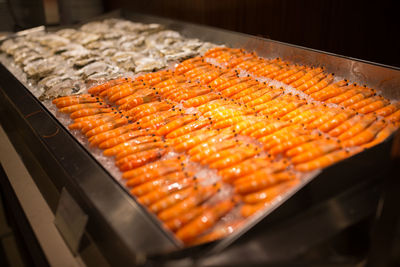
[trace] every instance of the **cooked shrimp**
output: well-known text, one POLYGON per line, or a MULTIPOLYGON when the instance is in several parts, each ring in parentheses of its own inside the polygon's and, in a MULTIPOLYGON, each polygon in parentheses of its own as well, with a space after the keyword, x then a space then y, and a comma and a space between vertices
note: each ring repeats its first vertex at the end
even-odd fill
POLYGON ((196 207, 214 195, 219 189, 220 185, 219 184, 215 184, 210 186, 195 186, 192 195, 187 198, 162 211, 156 216, 163 221, 167 221, 171 219, 175 218, 182 214, 187 212, 192 209, 196 207))
POLYGON ((233 209, 237 202, 233 200, 224 200, 209 208, 204 211, 203 213, 181 228, 176 232, 176 236, 185 243, 192 241, 193 239, 212 227, 218 220, 226 214, 233 209))
POLYGON ((331 152, 325 155, 311 161, 301 164, 297 165, 296 168, 299 171, 304 172, 308 172, 317 169, 323 168, 333 164, 339 161, 349 157, 360 152, 364 149, 360 147, 355 147, 355 148, 348 150, 350 149, 344 149, 331 152))
POLYGON ((296 176, 292 172, 284 171, 279 173, 271 174, 269 169, 267 168, 255 172, 240 179, 235 181, 234 185, 235 189, 235 193, 242 194, 246 194, 258 191, 279 183, 282 182, 295 179, 296 176))

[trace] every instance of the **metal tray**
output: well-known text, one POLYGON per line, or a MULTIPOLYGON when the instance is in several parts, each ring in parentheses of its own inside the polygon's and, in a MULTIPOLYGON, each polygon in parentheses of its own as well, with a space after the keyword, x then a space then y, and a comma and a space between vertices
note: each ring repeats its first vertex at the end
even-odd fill
MULTIPOLYGON (((307 221, 350 209, 356 210, 347 216, 343 214, 336 224, 331 223, 332 227, 310 242, 308 237, 297 238, 297 242, 289 242, 296 236, 279 235, 279 240, 287 240, 285 249, 303 244, 302 248, 334 234, 371 213, 375 209, 381 171, 390 165, 390 149, 393 141, 392 137, 381 144, 325 169, 296 192, 264 214, 251 219, 243 228, 221 241, 195 247, 183 249, 180 243, 169 233, 162 228, 158 220, 137 203, 111 176, 68 132, 4 65, 0 65, 0 96, 2 111, 1 122, 16 147, 28 146, 34 157, 59 192, 65 187, 89 217, 86 232, 109 261, 115 264, 141 263, 146 260, 153 261, 169 261, 184 258, 213 259, 218 252, 225 262, 238 257, 237 250, 257 252, 260 245, 271 249, 267 259, 273 259, 274 251, 272 244, 278 241, 271 237, 271 228, 276 232, 283 231, 289 222, 302 216, 304 229, 307 221), (14 135, 16 131, 21 137, 14 135), (24 144, 20 143, 22 137, 24 144), (369 201, 356 201, 362 199, 369 201)), ((392 67, 341 56, 238 33, 129 12, 117 11, 92 20, 108 17, 120 17, 134 21, 149 23, 159 23, 190 37, 237 47, 241 47, 265 57, 278 57, 298 63, 324 66, 327 70, 355 82, 381 89, 384 96, 394 99, 400 99, 400 90, 396 90, 400 83, 400 70, 392 67)), ((50 206, 57 207, 53 197, 50 206)), ((297 227, 301 227, 302 223, 294 223, 297 227)), ((300 250, 292 250, 295 255, 300 250)), ((47 190, 43 189, 44 196, 47 190)))

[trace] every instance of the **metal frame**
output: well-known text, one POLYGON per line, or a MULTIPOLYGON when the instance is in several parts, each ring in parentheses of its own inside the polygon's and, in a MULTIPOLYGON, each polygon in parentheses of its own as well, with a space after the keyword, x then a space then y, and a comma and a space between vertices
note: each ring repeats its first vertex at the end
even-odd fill
MULTIPOLYGON (((24 86, 20 81, 9 72, 5 66, 0 65, 0 101, 2 109, 0 120, 14 145, 20 152, 24 149, 20 147, 29 146, 32 155, 24 157, 27 164, 34 159, 48 176, 48 182, 55 186, 58 193, 65 187, 89 217, 87 233, 110 262, 117 264, 139 263, 149 255, 154 255, 150 260, 162 261, 190 256, 213 257, 213 253, 224 251, 229 253, 230 249, 250 247, 256 242, 267 243, 260 233, 268 240, 268 232, 264 229, 273 227, 307 212, 316 217, 321 211, 318 207, 326 204, 325 215, 338 210, 346 210, 346 198, 340 195, 361 185, 366 176, 372 178, 379 175, 380 171, 390 165, 390 148, 392 144, 392 138, 377 146, 326 169, 265 218, 260 218, 249 223, 246 227, 220 242, 182 250, 179 242, 169 232, 165 231, 155 217, 138 204, 85 149, 70 134, 24 86), (13 135, 12 128, 17 129, 19 136, 13 135), (373 159, 374 164, 364 165, 373 159), (333 208, 329 203, 336 203, 333 208)), ((271 57, 279 56, 297 63, 326 66, 327 70, 354 81, 382 89, 384 96, 400 99, 400 91, 396 90, 400 83, 400 69, 354 59, 238 33, 128 12, 119 11, 105 16, 121 17, 135 21, 162 24, 187 36, 218 43, 223 43, 257 52, 260 56, 271 57)), ((343 229, 373 212, 375 205, 366 206, 366 202, 355 202, 360 208, 359 214, 332 228, 333 230, 320 236, 325 238, 343 229)), ((370 203, 375 203, 376 195, 368 190, 360 190, 357 196, 369 199, 370 203)), ((48 198, 54 211, 56 206, 57 192, 48 198)), ((372 179, 372 184, 379 184, 381 179, 372 179)), ((43 195, 49 194, 47 189, 43 187, 43 195)), ((310 220, 309 216, 303 217, 304 221, 310 220)), ((302 238, 303 246, 308 245, 302 238)), ((33 171, 39 166, 31 166, 33 171)))

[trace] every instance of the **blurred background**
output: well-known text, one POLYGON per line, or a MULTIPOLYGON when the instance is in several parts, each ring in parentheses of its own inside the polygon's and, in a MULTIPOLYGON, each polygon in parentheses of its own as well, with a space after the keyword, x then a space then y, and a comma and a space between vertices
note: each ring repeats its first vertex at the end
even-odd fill
POLYGON ((325 51, 394 66, 400 67, 400 40, 398 36, 399 22, 396 5, 396 0, 371 1, 355 0, 350 1, 344 0, 247 0, 148 0, 144 1, 134 0, 0 0, 0 31, 18 30, 43 24, 52 25, 75 23, 83 19, 92 17, 115 9, 122 8, 133 11, 222 28, 325 51))

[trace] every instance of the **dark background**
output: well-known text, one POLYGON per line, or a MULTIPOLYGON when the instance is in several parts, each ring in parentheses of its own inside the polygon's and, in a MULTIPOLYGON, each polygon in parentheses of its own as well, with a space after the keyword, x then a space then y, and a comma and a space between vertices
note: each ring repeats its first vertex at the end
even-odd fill
POLYGON ((109 11, 120 7, 133 11, 167 17, 190 22, 218 27, 268 38, 289 43, 389 65, 400 67, 400 10, 395 4, 400 1, 392 0, 375 1, 359 0, 232 0, 146 0, 142 1, 134 0, 104 0, 106 10, 109 11))

